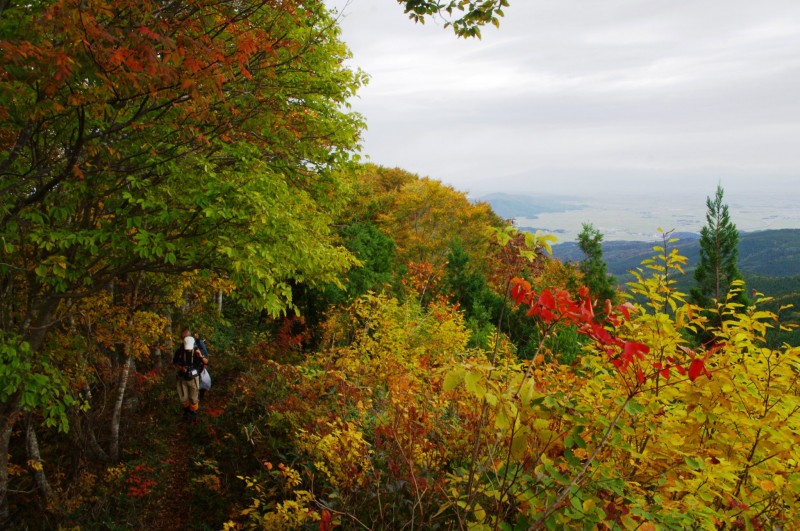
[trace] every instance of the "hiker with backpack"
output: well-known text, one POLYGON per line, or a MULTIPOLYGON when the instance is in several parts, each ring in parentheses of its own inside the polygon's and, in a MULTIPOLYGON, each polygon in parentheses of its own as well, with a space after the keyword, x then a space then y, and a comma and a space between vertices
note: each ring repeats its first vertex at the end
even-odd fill
POLYGON ((183 420, 196 421, 199 405, 200 383, 200 375, 208 361, 187 329, 182 332, 183 340, 183 345, 176 350, 173 360, 173 365, 178 369, 177 378, 177 390, 183 409, 183 420))
POLYGON ((195 345, 201 352, 201 354, 205 361, 203 368, 200 374, 200 384, 199 397, 201 401, 205 398, 205 394, 211 387, 211 378, 208 369, 208 365, 209 355, 205 340, 199 337, 194 337, 195 341, 195 345))

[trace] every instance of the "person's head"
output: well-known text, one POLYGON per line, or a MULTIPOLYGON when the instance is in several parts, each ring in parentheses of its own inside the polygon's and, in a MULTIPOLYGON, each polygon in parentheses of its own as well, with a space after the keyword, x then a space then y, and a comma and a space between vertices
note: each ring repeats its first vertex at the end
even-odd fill
POLYGON ((182 331, 182 338, 185 338, 191 335, 191 333, 189 329, 187 328, 182 331))
POLYGON ((188 334, 184 336, 183 341, 184 347, 183 345, 184 350, 193 350, 195 346, 195 342, 193 338, 188 334))

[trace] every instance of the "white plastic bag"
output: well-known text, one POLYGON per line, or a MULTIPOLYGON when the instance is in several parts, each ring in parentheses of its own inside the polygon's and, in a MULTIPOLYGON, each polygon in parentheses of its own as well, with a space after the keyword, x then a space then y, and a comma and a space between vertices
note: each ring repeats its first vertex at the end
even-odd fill
POLYGON ((209 390, 211 387, 211 378, 209 373, 205 367, 200 374, 200 389, 209 390))

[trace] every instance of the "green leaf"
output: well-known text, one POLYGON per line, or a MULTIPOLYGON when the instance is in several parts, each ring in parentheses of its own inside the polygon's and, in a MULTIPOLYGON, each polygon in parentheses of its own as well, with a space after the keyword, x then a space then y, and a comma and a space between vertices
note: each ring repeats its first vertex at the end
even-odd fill
POLYGON ((466 389, 481 400, 485 396, 486 390, 483 379, 484 379, 482 372, 478 370, 471 370, 466 372, 464 379, 466 389))
POLYGON ((644 407, 632 398, 628 400, 625 406, 625 411, 629 414, 633 416, 639 415, 644 411, 644 407))
POLYGON ((464 377, 466 372, 464 368, 459 366, 447 373, 444 379, 443 384, 443 390, 447 392, 451 391, 461 384, 464 380, 464 377))
POLYGON ((701 468, 701 465, 699 461, 694 459, 687 456, 683 459, 689 467, 696 470, 701 468))

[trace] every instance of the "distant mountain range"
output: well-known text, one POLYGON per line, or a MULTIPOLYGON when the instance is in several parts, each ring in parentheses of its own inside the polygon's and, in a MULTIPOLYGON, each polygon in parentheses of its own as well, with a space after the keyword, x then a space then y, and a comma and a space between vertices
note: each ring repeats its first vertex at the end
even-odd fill
MULTIPOLYGON (((781 229, 744 233, 740 232, 739 251, 739 267, 745 276, 772 277, 797 277, 800 283, 800 229, 781 229)), ((641 261, 651 257, 655 254, 653 242, 610 241, 602 243, 603 257, 609 271, 621 281, 625 281, 631 278, 627 271, 640 267, 641 261)), ((685 269, 688 276, 699 261, 699 235, 694 233, 677 233, 672 235, 680 240, 674 244, 678 249, 680 254, 687 257, 688 265, 685 269)), ((577 243, 569 242, 553 246, 553 255, 561 260, 579 262, 585 258, 577 243)))

